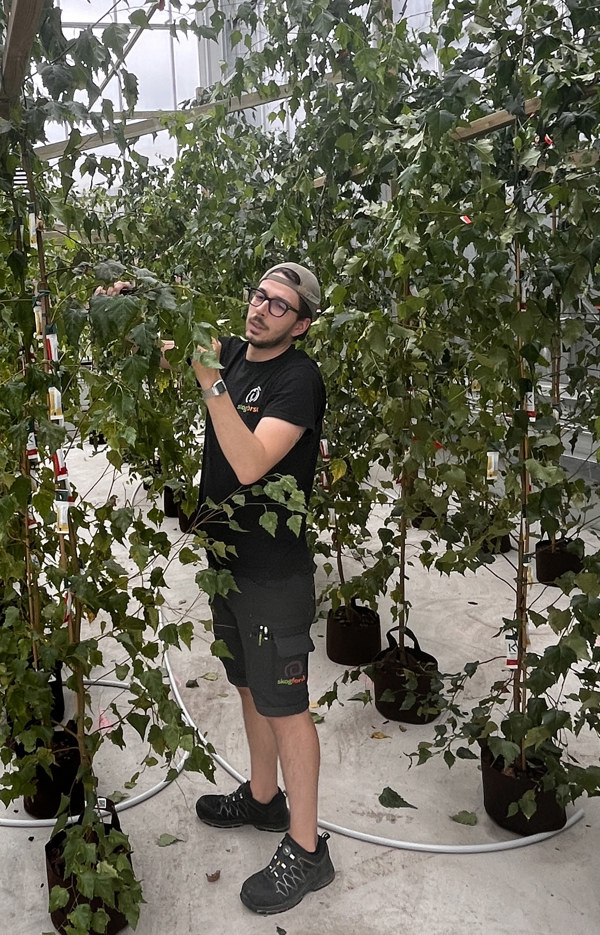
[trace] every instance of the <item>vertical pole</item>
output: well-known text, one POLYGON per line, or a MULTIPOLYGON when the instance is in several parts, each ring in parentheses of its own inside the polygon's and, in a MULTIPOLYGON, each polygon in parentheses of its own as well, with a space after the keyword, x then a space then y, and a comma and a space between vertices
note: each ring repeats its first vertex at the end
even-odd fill
MULTIPOLYGON (((526 694, 525 681, 526 677, 525 656, 528 642, 527 633, 527 595, 528 585, 526 556, 529 552, 529 526, 527 512, 527 504, 530 479, 526 464, 529 454, 529 438, 526 430, 520 445, 520 457, 521 509, 516 588, 516 610, 518 663, 513 675, 513 709, 524 714, 526 709, 526 694)), ((514 240, 515 258, 515 286, 517 313, 523 310, 523 290, 522 283, 521 250, 517 236, 514 240)), ((519 354, 519 368, 522 385, 525 385, 525 366, 523 358, 519 354)), ((521 747, 521 770, 525 770, 525 750, 521 747)), ((524 394, 521 401, 521 410, 527 410, 527 404, 524 394)), ((519 337, 518 350, 521 351, 522 341, 519 337)))

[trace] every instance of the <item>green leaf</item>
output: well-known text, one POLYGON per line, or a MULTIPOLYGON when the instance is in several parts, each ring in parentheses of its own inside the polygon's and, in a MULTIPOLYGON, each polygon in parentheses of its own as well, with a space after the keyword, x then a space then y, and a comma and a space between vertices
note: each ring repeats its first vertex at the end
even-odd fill
POLYGON ((275 536, 278 520, 277 514, 272 511, 265 511, 260 517, 259 522, 260 526, 266 530, 271 536, 275 536))
POLYGON ((473 812, 469 812, 464 810, 462 810, 454 815, 450 816, 452 820, 456 822, 461 824, 473 826, 478 823, 477 815, 473 812))
POLYGON ((335 142, 336 148, 337 148, 345 152, 350 152, 354 149, 355 143, 355 138, 353 134, 349 133, 345 133, 340 136, 335 142))
POLYGON ((126 267, 118 261, 112 260, 105 260, 96 264, 93 270, 96 279, 105 284, 111 284, 116 281, 121 280, 126 273, 126 267))
POLYGON ((211 654, 216 657, 221 658, 234 658, 227 646, 226 642, 223 640, 214 640, 211 644, 211 654))
POLYGON ((134 712, 130 712, 126 718, 129 722, 139 734, 143 741, 145 738, 146 732, 150 719, 148 715, 144 715, 134 712))
POLYGON ((52 912, 58 909, 64 908, 68 904, 70 897, 69 889, 56 885, 51 888, 49 903, 49 911, 52 912))
POLYGON ((129 16, 129 20, 132 25, 143 28, 147 27, 149 24, 147 15, 145 11, 141 9, 137 9, 132 12, 129 16))
POLYGON ((387 808, 416 808, 401 797, 399 794, 389 787, 386 786, 378 798, 380 804, 387 808))
POLYGON ((456 752, 457 757, 464 760, 468 759, 473 760, 478 760, 479 758, 474 751, 467 747, 459 747, 456 752))
POLYGON ((165 847, 170 846, 176 843, 182 842, 183 839, 178 838, 168 833, 164 833, 159 836, 156 843, 160 847, 165 847))

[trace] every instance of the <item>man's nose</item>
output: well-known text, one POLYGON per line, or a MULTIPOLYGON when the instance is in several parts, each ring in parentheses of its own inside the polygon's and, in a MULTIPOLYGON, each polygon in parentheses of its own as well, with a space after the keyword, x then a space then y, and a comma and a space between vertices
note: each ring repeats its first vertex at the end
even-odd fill
POLYGON ((266 296, 260 303, 260 304, 254 307, 263 317, 268 315, 269 309, 269 300, 266 296))

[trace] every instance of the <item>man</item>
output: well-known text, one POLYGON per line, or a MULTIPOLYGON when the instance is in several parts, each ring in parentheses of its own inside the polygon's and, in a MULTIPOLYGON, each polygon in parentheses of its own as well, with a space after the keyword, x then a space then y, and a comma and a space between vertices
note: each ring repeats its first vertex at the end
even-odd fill
POLYGON ((307 673, 308 654, 314 647, 308 633, 315 613, 313 567, 303 528, 299 536, 287 526, 287 512, 256 492, 256 485, 272 475, 293 475, 308 501, 314 478, 325 403, 324 386, 316 364, 293 343, 305 336, 320 305, 320 285, 311 270, 294 263, 283 263, 268 270, 256 288, 250 289, 244 340, 232 337, 213 343, 223 369, 211 369, 194 360, 192 364, 207 405, 206 432, 199 501, 219 503, 241 488, 246 500, 234 513, 235 525, 213 519, 201 524, 205 534, 229 546, 225 560, 239 589, 214 598, 212 607, 215 638, 224 640, 233 658, 223 659, 228 679, 239 691, 250 754, 250 779, 230 795, 203 795, 195 805, 199 819, 212 826, 231 829, 248 823, 261 830, 287 831, 269 865, 246 880, 239 896, 248 908, 260 914, 278 913, 297 905, 307 893, 330 884, 335 874, 328 852, 327 835, 317 835, 317 798, 320 755, 317 733, 308 708, 307 673), (266 510, 279 513, 274 536, 260 525, 259 518, 266 510), (289 807, 278 785, 278 760, 281 766, 289 807))

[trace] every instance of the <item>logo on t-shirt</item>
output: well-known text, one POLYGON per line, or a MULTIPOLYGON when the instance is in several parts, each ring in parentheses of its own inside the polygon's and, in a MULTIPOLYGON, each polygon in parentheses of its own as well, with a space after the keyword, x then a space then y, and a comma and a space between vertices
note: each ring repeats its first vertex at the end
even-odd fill
POLYGON ((238 411, 245 413, 259 413, 259 407, 255 404, 259 399, 261 392, 261 386, 256 386, 248 392, 245 398, 245 403, 237 406, 238 411))

